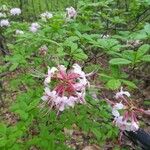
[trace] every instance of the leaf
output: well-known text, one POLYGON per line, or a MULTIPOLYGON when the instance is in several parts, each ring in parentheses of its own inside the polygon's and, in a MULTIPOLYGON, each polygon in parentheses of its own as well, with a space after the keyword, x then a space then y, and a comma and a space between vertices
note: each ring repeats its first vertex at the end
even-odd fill
POLYGON ((145 32, 149 34, 150 34, 150 24, 148 22, 144 27, 145 32))
POLYGON ((146 55, 142 57, 142 60, 146 62, 150 62, 150 55, 146 55))
POLYGON ((133 82, 126 80, 121 80, 124 84, 132 88, 137 88, 137 87, 133 82))
POLYGON ((131 50, 126 50, 122 52, 122 57, 131 61, 134 61, 137 53, 135 51, 131 50))
POLYGON ((141 57, 146 53, 147 53, 150 47, 150 45, 146 44, 143 45, 138 49, 137 54, 137 59, 141 57))
POLYGON ((21 119, 26 120, 27 120, 28 116, 28 113, 24 112, 26 111, 21 110, 17 110, 16 113, 18 113, 20 115, 21 119))
POLYGON ((7 141, 6 137, 0 137, 0 147, 2 147, 6 145, 7 141))
POLYGON ((150 106, 150 100, 145 100, 144 103, 144 105, 150 106))
POLYGON ((91 129, 93 133, 96 137, 97 139, 101 139, 102 137, 102 135, 100 131, 96 128, 93 128, 91 129))
POLYGON ((126 65, 131 63, 132 62, 126 59, 120 58, 113 58, 115 59, 111 59, 109 62, 110 64, 115 65, 126 65))
POLYGON ((5 124, 1 123, 0 124, 0 134, 6 134, 6 132, 7 128, 5 124))
POLYGON ((18 67, 19 63, 13 63, 11 67, 10 66, 9 71, 13 71, 18 67))
POLYGON ((121 84, 120 80, 116 79, 112 79, 108 81, 106 85, 107 87, 113 90, 118 89, 121 85, 121 84))

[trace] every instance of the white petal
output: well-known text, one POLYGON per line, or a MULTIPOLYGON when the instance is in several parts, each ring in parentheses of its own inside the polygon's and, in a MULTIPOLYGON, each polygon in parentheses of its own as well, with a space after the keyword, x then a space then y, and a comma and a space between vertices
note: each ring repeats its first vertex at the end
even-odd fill
POLYGON ((112 110, 112 114, 116 117, 119 117, 120 115, 120 114, 118 110, 113 108, 112 110))
POLYGON ((124 107, 125 106, 121 103, 116 103, 114 107, 116 109, 123 109, 124 107))

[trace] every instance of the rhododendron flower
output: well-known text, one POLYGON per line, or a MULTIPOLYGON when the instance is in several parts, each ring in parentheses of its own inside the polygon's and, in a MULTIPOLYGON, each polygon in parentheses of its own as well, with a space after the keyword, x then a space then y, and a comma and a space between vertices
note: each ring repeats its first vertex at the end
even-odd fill
POLYGON ((42 19, 42 20, 46 21, 46 19, 49 19, 53 17, 53 14, 49 12, 44 12, 46 13, 43 13, 40 15, 42 19))
POLYGON ((30 31, 34 33, 37 32, 40 27, 41 26, 37 23, 32 23, 30 27, 29 28, 30 31))
POLYGON ((70 8, 66 8, 67 14, 67 18, 70 19, 75 19, 77 15, 77 14, 76 10, 72 7, 68 7, 70 8))
POLYGON ((16 34, 20 35, 18 34, 23 34, 25 33, 21 30, 16 30, 16 34))
POLYGON ((133 131, 134 132, 138 130, 139 128, 139 124, 138 126, 139 123, 134 121, 126 120, 125 120, 123 116, 118 116, 120 117, 116 117, 114 121, 116 125, 117 126, 118 126, 121 131, 133 131))
POLYGON ((63 111, 65 109, 70 107, 74 107, 75 103, 85 103, 85 91, 86 87, 88 84, 88 82, 86 78, 86 74, 82 71, 80 66, 78 64, 74 64, 72 68, 73 69, 67 70, 67 68, 65 66, 61 65, 56 68, 55 67, 49 68, 48 66, 48 73, 46 76, 44 83, 46 86, 44 95, 42 98, 43 101, 47 101, 47 104, 51 104, 50 105, 51 108, 55 108, 59 111, 63 111), (50 91, 49 86, 50 83, 52 91, 50 91), (81 82, 84 81, 83 83, 81 82))
POLYGON ((9 19, 2 19, 0 22, 0 26, 2 27, 6 27, 10 25, 9 21, 7 20, 9 19))
POLYGON ((121 87, 120 92, 117 92, 115 96, 116 99, 122 98, 125 94, 127 97, 130 97, 130 93, 127 91, 123 91, 123 87, 121 87))
POLYGON ((11 15, 15 15, 13 16, 17 15, 20 15, 21 13, 21 9, 19 8, 12 8, 10 11, 11 15))

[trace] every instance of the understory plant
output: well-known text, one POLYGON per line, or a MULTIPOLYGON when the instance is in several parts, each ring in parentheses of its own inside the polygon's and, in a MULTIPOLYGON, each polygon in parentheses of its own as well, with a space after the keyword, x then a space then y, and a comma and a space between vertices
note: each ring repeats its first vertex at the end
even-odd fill
POLYGON ((115 101, 113 95, 114 91, 119 89, 123 86, 132 92, 138 89, 141 82, 137 80, 136 76, 137 72, 141 72, 145 73, 145 66, 147 66, 150 60, 149 53, 150 46, 148 42, 150 37, 149 25, 146 15, 150 4, 147 0, 141 1, 122 2, 111 0, 104 0, 99 2, 83 1, 78 2, 76 8, 70 6, 61 12, 54 12, 46 10, 37 16, 37 20, 23 20, 21 15, 22 11, 20 8, 9 8, 3 6, 0 10, 0 29, 5 40, 2 44, 7 48, 8 52, 1 56, 2 64, 0 67, 0 73, 7 75, 1 79, 9 93, 14 93, 14 96, 8 95, 2 95, 2 100, 8 107, 4 111, 5 105, 2 106, 2 110, 3 120, 0 124, 0 149, 5 149, 18 150, 23 149, 62 150, 73 149, 72 143, 66 143, 72 140, 75 133, 79 132, 82 136, 80 148, 83 148, 86 141, 88 145, 96 144, 103 148, 109 143, 115 150, 115 145, 118 144, 118 132, 131 131, 136 132, 139 128, 140 124, 137 113, 149 115, 149 111, 146 111, 142 108, 135 105, 134 98, 131 101, 129 92, 122 89, 115 94, 115 101))

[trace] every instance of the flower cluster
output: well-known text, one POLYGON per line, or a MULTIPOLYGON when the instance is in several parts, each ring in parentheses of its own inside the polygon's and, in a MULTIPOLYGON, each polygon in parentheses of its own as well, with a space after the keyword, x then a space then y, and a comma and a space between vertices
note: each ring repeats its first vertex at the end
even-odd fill
POLYGON ((10 10, 10 14, 15 16, 16 15, 20 15, 21 13, 21 9, 19 8, 13 8, 10 10))
POLYGON ((45 11, 47 12, 41 14, 40 16, 42 20, 47 21, 45 20, 49 19, 53 17, 53 14, 50 12, 45 11))
POLYGON ((77 14, 76 10, 72 7, 68 7, 70 8, 66 8, 67 13, 67 17, 70 21, 70 19, 75 19, 77 15, 77 14))
MULTIPOLYGON (((6 18, 7 18, 6 12, 7 10, 7 8, 4 4, 1 9, 1 11, 5 11, 4 12, 0 12, 0 19, 1 17, 0 23, 0 27, 6 27, 10 26, 10 23, 8 19, 3 19, 6 18)), ((21 13, 21 9, 19 8, 13 8, 10 10, 10 14, 15 16, 16 15, 20 15, 21 13)))
POLYGON ((29 28, 30 31, 34 33, 37 32, 40 27, 41 26, 37 23, 32 23, 30 27, 29 28))
POLYGON ((67 108, 72 107, 77 103, 81 103, 81 104, 85 103, 85 90, 87 86, 89 84, 86 78, 86 74, 82 71, 81 67, 77 64, 72 65, 72 69, 68 70, 67 69, 65 66, 61 65, 56 68, 55 67, 49 68, 48 69, 48 74, 47 74, 44 82, 45 86, 45 90, 44 95, 42 98, 42 99, 50 108, 54 108, 58 110, 58 111, 62 111, 67 108), (52 84, 52 90, 50 90, 49 85, 51 82, 52 84))
POLYGON ((132 101, 127 99, 128 98, 130 97, 130 93, 127 91, 123 91, 123 90, 122 86, 120 91, 116 93, 115 98, 115 99, 119 100, 119 102, 115 102, 117 103, 108 100, 107 98, 107 101, 110 105, 111 103, 112 109, 112 113, 114 117, 114 122, 117 127, 119 127, 119 128, 122 132, 125 131, 132 131, 134 132, 138 130, 139 128, 139 123, 137 119, 137 114, 139 113, 143 113, 148 114, 146 110, 140 109, 137 107, 135 105, 132 101))
POLYGON ((2 19, 0 22, 0 26, 2 27, 6 27, 10 25, 9 21, 7 20, 9 19, 2 19))

